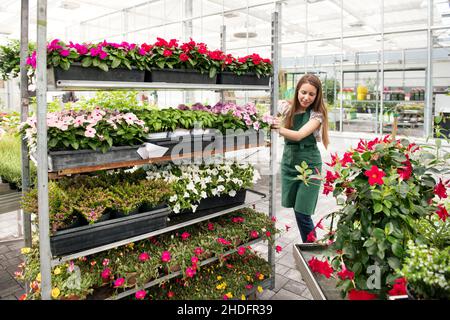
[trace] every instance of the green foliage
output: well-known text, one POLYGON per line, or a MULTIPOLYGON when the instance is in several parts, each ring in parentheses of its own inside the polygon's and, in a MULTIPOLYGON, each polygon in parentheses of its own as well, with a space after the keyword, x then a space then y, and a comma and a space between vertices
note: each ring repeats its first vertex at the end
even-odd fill
MULTIPOLYGON (((8 44, 0 46, 0 75, 3 80, 8 80, 14 78, 18 76, 20 72, 20 41, 15 39, 9 40, 8 44)), ((31 53, 35 48, 35 43, 29 43, 28 52, 31 53)))
POLYGON ((403 265, 399 273, 407 279, 409 289, 414 296, 419 299, 450 299, 450 246, 440 249, 423 245, 416 245, 412 240, 408 244, 407 252, 408 256, 405 260, 403 265))
POLYGON ((336 97, 338 92, 340 91, 340 86, 339 82, 335 79, 333 78, 329 78, 322 82, 324 97, 326 98, 326 102, 330 105, 334 104, 335 92, 334 86, 336 85, 336 97))

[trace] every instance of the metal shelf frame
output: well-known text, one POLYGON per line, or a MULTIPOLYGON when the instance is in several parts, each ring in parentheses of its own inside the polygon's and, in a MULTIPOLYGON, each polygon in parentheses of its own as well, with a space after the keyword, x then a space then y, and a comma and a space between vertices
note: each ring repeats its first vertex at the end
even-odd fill
MULTIPOLYGON (((272 14, 272 35, 271 40, 273 71, 269 86, 208 85, 151 83, 98 82, 74 81, 61 81, 55 84, 48 84, 47 77, 47 0, 37 0, 37 39, 36 44, 37 50, 36 84, 37 110, 37 152, 36 156, 37 164, 37 183, 39 207, 38 211, 39 223, 39 241, 41 284, 41 299, 46 300, 51 300, 52 285, 51 280, 51 270, 53 265, 64 260, 52 260, 50 245, 49 220, 48 185, 47 130, 46 118, 47 114, 47 103, 46 98, 47 90, 59 91, 64 90, 118 90, 137 89, 180 90, 240 90, 244 91, 251 90, 270 90, 271 102, 271 115, 277 115, 278 89, 278 67, 279 55, 278 51, 280 32, 278 16, 281 11, 281 3, 276 2, 276 9, 272 14)), ((275 167, 277 134, 271 131, 270 158, 270 165, 271 175, 269 191, 269 217, 276 217, 276 194, 272 191, 276 189, 276 172, 275 167)), ((272 267, 272 272, 270 284, 272 290, 275 285, 275 249, 273 245, 268 245, 268 260, 272 267)), ((22 0, 22 11, 21 20, 22 24, 28 24, 28 0, 22 0)), ((21 42, 21 64, 24 64, 24 51, 28 46, 27 39, 21 42)), ((125 244, 129 242, 136 241, 136 237, 119 243, 113 243, 117 246, 125 244)), ((28 115, 27 103, 22 103, 22 112, 26 111, 28 115)), ((21 67, 21 76, 25 77, 26 69, 21 67)), ((165 228, 165 232, 176 230, 175 226, 171 228, 165 228)), ((21 85, 21 93, 28 89, 27 86, 21 85)), ((215 214, 218 216, 227 213, 223 211, 215 214)), ((111 246, 103 246, 101 250, 106 250, 111 246)), ((192 223, 199 222, 193 219, 192 223)), ((63 259, 69 259, 68 255, 63 259)), ((208 218, 215 216, 211 214, 208 218)))

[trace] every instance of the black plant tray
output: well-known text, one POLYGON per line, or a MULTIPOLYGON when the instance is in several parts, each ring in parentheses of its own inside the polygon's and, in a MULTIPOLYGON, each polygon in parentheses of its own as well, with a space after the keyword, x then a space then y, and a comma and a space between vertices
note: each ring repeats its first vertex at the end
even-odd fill
POLYGON ((270 81, 270 77, 268 76, 258 78, 256 73, 246 73, 241 75, 237 75, 231 72, 220 72, 217 77, 217 84, 224 84, 247 85, 255 85, 268 86, 270 81))
POLYGON ((72 64, 68 70, 64 70, 58 67, 54 68, 53 69, 55 81, 64 80, 73 80, 96 81, 107 81, 130 82, 144 82, 145 78, 145 72, 143 69, 142 71, 134 68, 130 70, 125 68, 111 68, 106 72, 96 67, 84 67, 80 64, 72 64))
POLYGON ((99 165, 110 163, 138 160, 142 159, 137 151, 142 145, 136 146, 127 146, 113 147, 105 153, 103 153, 101 151, 89 150, 54 151, 48 152, 48 163, 49 171, 53 172, 65 169, 99 165))
POLYGON ((146 139, 147 142, 169 148, 163 156, 181 156, 185 154, 215 150, 220 151, 232 151, 236 149, 247 148, 257 146, 255 145, 262 146, 264 145, 265 132, 261 131, 258 132, 251 130, 246 131, 246 132, 220 136, 213 133, 198 135, 188 135, 164 138, 146 139), (222 139, 218 139, 218 137, 222 137, 222 139))
POLYGON ((170 212, 169 207, 165 206, 164 207, 147 212, 110 220, 93 224, 56 232, 50 239, 50 245, 53 256, 58 256, 70 254, 115 242, 136 236, 166 227, 167 222, 167 218, 170 212))
POLYGON ((145 75, 145 82, 152 82, 175 83, 181 83, 204 84, 216 84, 217 80, 217 76, 210 78, 208 73, 203 74, 196 70, 188 69, 152 69, 151 72, 146 70, 145 75))

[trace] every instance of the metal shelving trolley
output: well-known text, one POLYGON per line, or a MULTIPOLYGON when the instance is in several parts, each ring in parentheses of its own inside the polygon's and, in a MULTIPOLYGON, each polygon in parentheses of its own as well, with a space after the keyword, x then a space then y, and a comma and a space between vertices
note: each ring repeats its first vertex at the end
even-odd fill
MULTIPOLYGON (((48 82, 47 75, 46 35, 47 25, 47 0, 38 0, 37 21, 37 60, 36 79, 37 113, 37 150, 36 155, 38 179, 37 183, 39 207, 38 211, 39 223, 39 243, 41 279, 41 297, 45 300, 51 299, 51 272, 52 268, 66 261, 80 257, 100 252, 146 238, 171 231, 231 212, 235 210, 253 205, 265 199, 265 195, 253 191, 247 192, 245 203, 225 210, 211 212, 202 216, 187 220, 173 221, 163 228, 140 235, 79 252, 56 256, 51 253, 49 227, 49 212, 48 181, 58 175, 86 172, 98 170, 98 168, 80 167, 67 172, 49 172, 48 167, 47 140, 47 127, 46 122, 47 106, 46 95, 48 91, 121 90, 133 89, 154 90, 214 90, 220 92, 226 90, 259 90, 270 91, 271 99, 271 114, 275 116, 278 96, 278 36, 278 12, 272 13, 272 57, 274 73, 269 86, 213 85, 182 83, 143 83, 121 82, 69 81, 48 82)), ((276 156, 276 134, 271 132, 270 143, 270 161, 269 210, 269 217, 275 217, 276 185, 274 163, 276 156)), ((273 288, 275 284, 275 277, 274 246, 268 245, 268 259, 271 266, 271 276, 266 283, 268 287, 273 288)), ((131 162, 119 165, 109 164, 105 168, 129 167, 146 163, 156 163, 168 160, 163 157, 131 162)), ((22 0, 22 33, 27 32, 28 16, 28 0, 22 0)), ((161 282, 180 275, 182 271, 178 271, 148 283, 143 287, 147 288, 161 282)), ((137 289, 131 289, 108 299, 119 299, 134 293, 137 289)), ((27 104, 22 103, 22 113, 25 117, 28 115, 27 104)), ((22 37, 22 52, 27 46, 27 38, 22 37)), ((218 259, 214 257, 203 261, 202 265, 210 263, 218 259)), ((24 171, 26 171, 26 165, 27 159, 24 159, 24 171)), ((24 91, 28 88, 22 84, 21 90, 24 91)), ((22 74, 26 72, 23 67, 22 74)))

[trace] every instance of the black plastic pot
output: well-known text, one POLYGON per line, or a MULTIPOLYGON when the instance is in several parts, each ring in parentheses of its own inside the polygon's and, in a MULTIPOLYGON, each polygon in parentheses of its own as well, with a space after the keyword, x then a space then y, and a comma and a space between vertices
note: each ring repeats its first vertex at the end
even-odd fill
POLYGON ((83 67, 80 63, 72 64, 68 70, 64 70, 60 68, 53 68, 54 75, 55 81, 64 80, 74 80, 97 81, 106 81, 129 82, 144 82, 145 78, 145 72, 134 68, 130 70, 126 68, 117 68, 113 69, 111 68, 106 72, 96 67, 83 67))
POLYGON ((217 76, 210 78, 208 73, 203 74, 196 70, 188 69, 152 69, 151 72, 146 70, 145 77, 145 82, 152 82, 175 83, 182 83, 205 84, 216 84, 217 76))
POLYGON ((137 152, 137 151, 142 145, 137 146, 127 146, 113 147, 105 153, 93 150, 81 150, 59 151, 50 151, 48 154, 48 163, 49 171, 56 171, 71 168, 99 165, 109 163, 113 163, 127 161, 140 160, 141 158, 137 152))
POLYGON ((50 243, 53 256, 60 256, 85 250, 104 245, 136 236, 166 227, 167 217, 170 211, 169 207, 165 206, 160 209, 156 209, 152 211, 114 219, 89 225, 62 231, 57 231, 54 235, 50 237, 50 243))
POLYGON ((268 76, 258 78, 256 73, 246 73, 241 75, 237 75, 231 72, 222 72, 218 74, 217 80, 218 78, 217 84, 224 84, 247 85, 258 85, 265 86, 269 85, 270 81, 270 77, 268 76))
MULTIPOLYGON (((227 207, 232 206, 236 206, 244 203, 246 197, 247 189, 242 189, 238 191, 234 197, 224 194, 220 196, 216 196, 203 199, 199 203, 195 213, 200 212, 207 210, 227 207)), ((180 214, 193 214, 192 210, 183 210, 180 214)))

